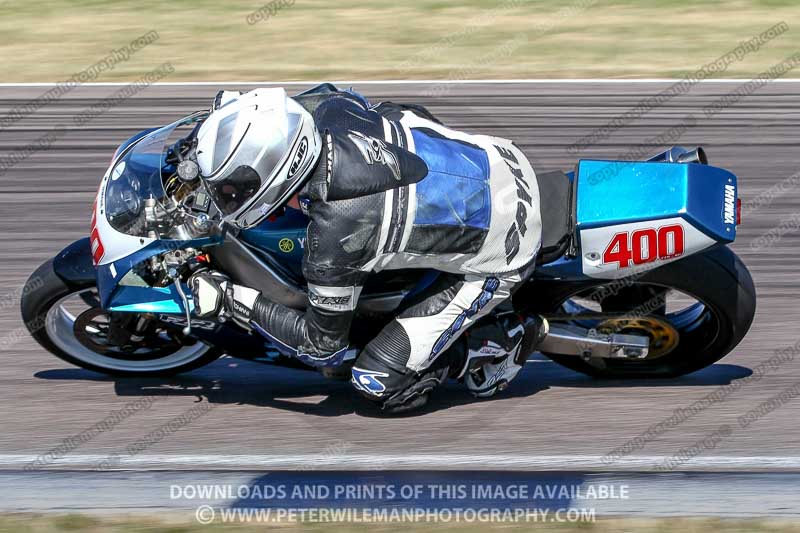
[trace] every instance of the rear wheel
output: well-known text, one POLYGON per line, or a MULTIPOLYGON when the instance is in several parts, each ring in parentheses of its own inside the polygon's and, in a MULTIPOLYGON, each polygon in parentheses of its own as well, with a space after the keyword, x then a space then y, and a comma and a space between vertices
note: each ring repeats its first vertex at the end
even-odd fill
POLYGON ((663 266, 638 277, 610 282, 606 280, 554 293, 544 314, 552 320, 575 324, 604 333, 623 333, 647 336, 650 340, 650 351, 645 359, 583 359, 579 357, 554 354, 544 354, 563 366, 592 376, 606 378, 670 378, 693 372, 715 363, 736 347, 748 331, 754 317, 756 305, 756 292, 751 276, 741 260, 727 247, 719 247, 663 266))
POLYGON ((89 370, 120 376, 145 376, 170 375, 188 371, 209 363, 222 355, 218 349, 182 335, 179 327, 162 323, 154 315, 106 312, 101 308, 97 290, 93 284, 71 285, 66 283, 53 271, 52 260, 43 264, 29 277, 21 304, 23 319, 32 336, 43 347, 63 360, 89 370))

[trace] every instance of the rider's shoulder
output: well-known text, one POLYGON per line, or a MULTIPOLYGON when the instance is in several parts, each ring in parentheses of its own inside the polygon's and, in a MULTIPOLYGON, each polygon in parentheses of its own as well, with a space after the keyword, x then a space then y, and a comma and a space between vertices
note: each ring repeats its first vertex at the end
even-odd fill
POLYGON ((373 111, 390 120, 401 120, 405 112, 409 112, 421 118, 440 124, 443 123, 425 107, 418 104, 402 103, 398 103, 390 101, 384 101, 373 107, 373 111))
POLYGON ((316 124, 320 128, 320 123, 333 120, 332 116, 344 112, 358 110, 365 111, 369 110, 369 103, 364 97, 354 92, 340 89, 329 83, 325 83, 291 97, 295 101, 305 108, 314 118, 316 124))

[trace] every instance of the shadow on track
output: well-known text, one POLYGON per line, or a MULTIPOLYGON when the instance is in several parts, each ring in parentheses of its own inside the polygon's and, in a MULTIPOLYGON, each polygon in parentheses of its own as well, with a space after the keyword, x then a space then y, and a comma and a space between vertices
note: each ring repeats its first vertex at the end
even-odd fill
MULTIPOLYGON (((277 367, 229 358, 223 358, 203 368, 175 377, 153 378, 117 378, 77 368, 45 370, 35 374, 36 378, 49 380, 113 382, 116 395, 125 397, 148 396, 193 396, 215 404, 234 404, 267 407, 322 417, 333 417, 354 413, 365 417, 388 416, 373 404, 365 400, 346 382, 329 380, 314 372, 277 367)), ((571 371, 539 355, 531 359, 509 389, 500 394, 498 398, 517 398, 531 396, 551 388, 603 388, 721 386, 752 375, 752 371, 748 368, 736 365, 718 364, 686 376, 670 379, 600 380, 571 371)), ((425 408, 402 416, 415 417, 456 406, 491 401, 475 399, 467 393, 463 385, 451 380, 437 391, 425 408)))

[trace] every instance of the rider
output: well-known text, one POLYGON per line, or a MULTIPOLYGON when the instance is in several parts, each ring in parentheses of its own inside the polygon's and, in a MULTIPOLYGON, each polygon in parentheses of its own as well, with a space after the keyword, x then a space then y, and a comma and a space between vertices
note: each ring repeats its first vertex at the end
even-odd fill
POLYGON ((237 285, 218 272, 200 271, 190 279, 197 315, 208 317, 223 314, 260 332, 284 352, 316 367, 330 369, 356 357, 348 342, 359 294, 369 274, 388 269, 424 268, 440 272, 429 286, 404 302, 394 319, 358 353, 352 369, 351 382, 362 394, 392 413, 423 406, 433 389, 449 377, 461 379, 476 397, 490 397, 514 379, 542 332, 541 320, 520 318, 509 305, 512 292, 531 272, 541 239, 539 193, 534 171, 523 153, 508 139, 470 134, 448 128, 423 107, 385 102, 373 106, 359 94, 324 84, 290 99, 282 88, 260 88, 247 93, 223 91, 217 95, 211 113, 197 131, 196 157, 204 183, 225 221, 240 229, 250 227, 290 206, 300 209, 310 217, 302 269, 308 284, 308 307, 304 313, 273 302, 257 290, 237 285))

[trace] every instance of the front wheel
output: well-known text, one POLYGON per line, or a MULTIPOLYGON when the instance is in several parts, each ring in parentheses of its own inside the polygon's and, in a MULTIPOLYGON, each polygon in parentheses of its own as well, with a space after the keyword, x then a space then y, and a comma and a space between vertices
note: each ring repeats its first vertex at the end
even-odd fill
POLYGON ((556 317, 572 317, 561 321, 577 324, 604 333, 622 333, 647 336, 650 340, 650 351, 645 359, 621 359, 613 358, 584 360, 575 356, 545 354, 559 364, 591 376, 605 378, 672 378, 693 372, 715 363, 736 347, 748 331, 753 320, 756 307, 756 292, 750 273, 737 255, 724 245, 663 266, 637 277, 613 281, 603 280, 580 288, 554 293, 544 314, 556 317))
POLYGON ((188 371, 209 363, 221 355, 220 350, 189 337, 184 337, 179 328, 159 322, 153 315, 107 312, 101 309, 97 289, 93 284, 68 284, 57 275, 50 260, 41 265, 30 277, 26 283, 21 304, 22 317, 29 332, 40 345, 63 360, 89 370, 117 376, 148 376, 171 375, 188 371))

